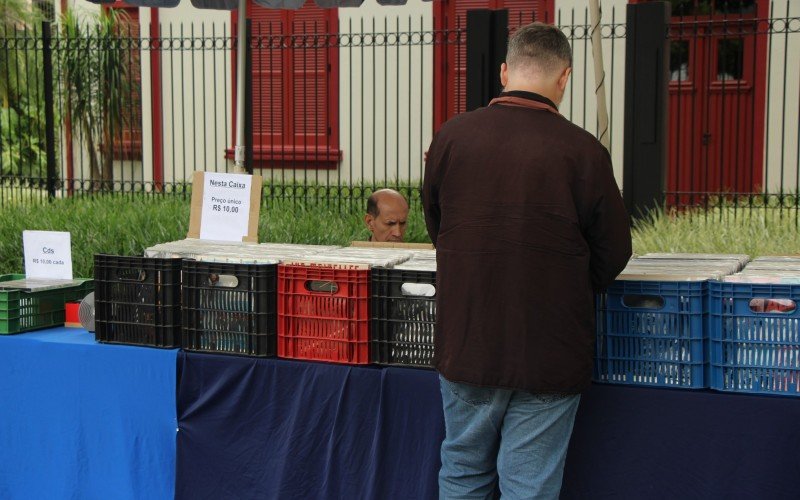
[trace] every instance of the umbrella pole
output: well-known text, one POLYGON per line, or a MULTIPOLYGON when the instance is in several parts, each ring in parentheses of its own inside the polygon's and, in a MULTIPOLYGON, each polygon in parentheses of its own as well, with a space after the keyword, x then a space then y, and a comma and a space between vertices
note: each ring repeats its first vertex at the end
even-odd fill
POLYGON ((599 0, 592 0, 590 3, 591 33, 592 49, 594 65, 595 90, 597 105, 598 135, 598 139, 604 147, 609 148, 609 134, 608 113, 607 108, 604 82, 605 78, 600 24, 601 22, 601 14, 599 0))
POLYGON ((236 115, 236 141, 234 149, 234 167, 237 172, 245 172, 245 112, 244 108, 245 98, 245 75, 247 50, 246 29, 246 0, 239 0, 238 11, 237 44, 236 115))

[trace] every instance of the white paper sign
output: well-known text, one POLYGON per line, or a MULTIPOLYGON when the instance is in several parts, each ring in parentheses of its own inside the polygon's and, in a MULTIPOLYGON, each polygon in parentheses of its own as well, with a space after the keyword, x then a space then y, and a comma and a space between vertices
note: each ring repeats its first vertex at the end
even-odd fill
POLYGON ((36 278, 59 279, 73 280, 73 274, 71 250, 71 236, 69 232, 38 231, 31 231, 25 230, 23 234, 23 240, 26 278, 31 279, 36 278))
POLYGON ((248 232, 248 228, 250 209, 251 183, 251 175, 237 174, 211 173, 206 172, 204 176, 203 198, 200 227, 200 239, 241 242, 248 232))

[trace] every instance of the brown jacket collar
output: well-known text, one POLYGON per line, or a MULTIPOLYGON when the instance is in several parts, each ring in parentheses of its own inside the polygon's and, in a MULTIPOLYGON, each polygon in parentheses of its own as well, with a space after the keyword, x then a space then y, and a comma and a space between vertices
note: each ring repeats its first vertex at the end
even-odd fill
POLYGON ((489 104, 490 106, 497 104, 521 107, 540 110, 546 110, 555 114, 561 115, 554 104, 548 99, 535 93, 529 92, 518 92, 507 92, 501 93, 499 97, 492 99, 489 104))

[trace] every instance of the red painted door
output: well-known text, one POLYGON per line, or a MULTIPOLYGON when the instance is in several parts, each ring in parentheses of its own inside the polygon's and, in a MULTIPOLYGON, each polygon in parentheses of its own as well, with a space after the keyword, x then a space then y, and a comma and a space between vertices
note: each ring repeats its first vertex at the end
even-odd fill
POLYGON ((706 49, 708 41, 704 27, 697 24, 686 26, 673 26, 671 34, 670 79, 668 113, 669 147, 668 152, 668 205, 694 204, 697 192, 704 191, 706 166, 703 143, 706 139, 706 125, 704 121, 706 107, 707 53, 706 49))
POLYGON ((767 17, 766 1, 757 5, 755 1, 694 0, 694 2, 673 1, 673 22, 670 30, 671 48, 670 66, 669 135, 667 190, 667 202, 670 206, 708 203, 709 196, 753 193, 761 188, 763 169, 763 150, 766 34, 757 34, 757 19, 767 17))

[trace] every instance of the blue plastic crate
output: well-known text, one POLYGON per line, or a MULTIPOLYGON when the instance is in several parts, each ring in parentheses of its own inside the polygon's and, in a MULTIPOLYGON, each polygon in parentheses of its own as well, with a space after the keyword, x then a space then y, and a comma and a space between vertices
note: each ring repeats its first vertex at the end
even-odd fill
POLYGON ((711 359, 710 388, 721 391, 799 396, 800 392, 800 285, 790 285, 710 282, 710 351, 711 359))
POLYGON ((667 387, 706 388, 707 354, 707 341, 704 333, 707 321, 707 282, 617 281, 598 299, 597 340, 595 359, 595 381, 610 383, 667 387))

